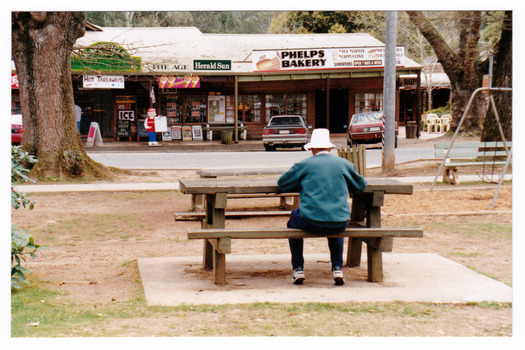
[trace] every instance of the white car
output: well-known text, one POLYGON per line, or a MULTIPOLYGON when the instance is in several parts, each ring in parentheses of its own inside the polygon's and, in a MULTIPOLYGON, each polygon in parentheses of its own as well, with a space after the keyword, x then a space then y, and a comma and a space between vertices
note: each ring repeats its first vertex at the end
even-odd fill
POLYGON ((304 117, 299 115, 280 115, 272 117, 267 125, 263 130, 263 143, 266 151, 273 151, 278 147, 302 147, 309 142, 310 136, 310 127, 306 125, 304 117))

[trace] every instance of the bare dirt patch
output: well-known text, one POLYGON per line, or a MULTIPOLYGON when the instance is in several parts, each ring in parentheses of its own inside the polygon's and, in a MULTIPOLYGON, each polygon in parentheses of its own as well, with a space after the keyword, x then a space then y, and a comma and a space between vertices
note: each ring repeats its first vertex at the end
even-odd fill
MULTIPOLYGON (((131 300, 141 289, 136 260, 141 257, 184 256, 199 256, 202 250, 202 242, 186 240, 187 229, 200 227, 198 221, 174 222, 174 213, 190 210, 191 199, 177 191, 163 191, 145 192, 122 192, 36 193, 28 195, 36 201, 35 210, 13 210, 12 222, 32 233, 36 241, 52 248, 41 257, 26 264, 46 287, 64 292, 66 299, 91 307, 131 300)), ((431 192, 426 187, 418 187, 412 196, 387 196, 383 210, 383 227, 422 227, 425 235, 423 239, 395 239, 393 252, 435 253, 458 262, 512 286, 512 187, 508 184, 501 189, 494 210, 489 209, 496 189, 492 186, 440 186, 431 192)), ((486 328, 497 329, 497 335, 511 335, 512 309, 495 310, 457 306, 435 317, 431 323, 431 328, 440 330, 438 334, 428 334, 430 325, 413 326, 419 330, 407 332, 407 319, 389 319, 390 329, 374 333, 373 329, 360 335, 478 335, 464 319, 471 319, 486 328)), ((193 177, 195 172, 154 170, 132 172, 119 178, 118 182, 175 182, 181 177, 193 177)), ((232 249, 243 254, 288 254, 288 246, 286 240, 262 240, 255 245, 250 241, 234 241, 232 249)), ((227 227, 262 227, 285 226, 287 217, 228 220, 227 227)), ((181 328, 163 319, 148 318, 148 326, 140 332, 127 324, 128 329, 135 329, 134 333, 127 335, 144 336, 162 334, 166 327, 181 328)), ((232 207, 266 207, 279 205, 276 199, 229 200, 232 207)), ((233 328, 244 316, 222 315, 220 324, 233 328)), ((305 247, 305 253, 327 250, 325 242, 309 242, 305 247)), ((114 328, 128 323, 143 324, 143 319, 129 319, 114 328)), ((219 316, 213 313, 202 317, 206 320, 219 316)), ((406 167, 405 174, 416 172, 412 167, 406 167)), ((180 334, 192 335, 187 329, 180 334)))

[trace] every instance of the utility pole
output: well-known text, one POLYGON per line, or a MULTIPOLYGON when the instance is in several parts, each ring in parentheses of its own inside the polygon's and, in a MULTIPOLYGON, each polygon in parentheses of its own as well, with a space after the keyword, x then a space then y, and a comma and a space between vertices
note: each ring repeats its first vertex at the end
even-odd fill
POLYGON ((383 96, 384 102, 384 112, 385 118, 384 122, 383 137, 382 174, 388 174, 394 171, 395 163, 395 94, 396 60, 396 49, 397 13, 394 11, 386 11, 386 18, 385 53, 384 76, 383 96))

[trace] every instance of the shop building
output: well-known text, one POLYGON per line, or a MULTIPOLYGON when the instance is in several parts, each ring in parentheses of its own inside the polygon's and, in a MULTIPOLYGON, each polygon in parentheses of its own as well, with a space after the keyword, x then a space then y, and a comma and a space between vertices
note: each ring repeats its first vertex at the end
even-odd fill
MULTIPOLYGON (((103 137, 118 140, 146 140, 143 124, 148 107, 156 107, 158 115, 162 116, 172 139, 178 139, 184 131, 192 128, 203 131, 207 124, 233 124, 236 119, 247 128, 247 139, 261 139, 263 128, 271 116, 282 114, 301 114, 313 128, 327 128, 333 133, 344 133, 353 113, 383 109, 384 44, 370 35, 359 33, 334 34, 204 34, 194 27, 166 28, 101 28, 90 26, 83 37, 76 42, 78 49, 72 59, 72 72, 75 101, 83 110, 81 128, 83 134, 87 134, 90 122, 97 122, 103 137)), ((397 99, 403 102, 403 109, 397 103, 396 120, 401 124, 410 121, 418 121, 420 113, 420 93, 409 93, 406 97, 401 76, 415 76, 415 86, 419 92, 421 66, 405 56, 404 47, 398 47, 396 70, 398 78, 397 99)))

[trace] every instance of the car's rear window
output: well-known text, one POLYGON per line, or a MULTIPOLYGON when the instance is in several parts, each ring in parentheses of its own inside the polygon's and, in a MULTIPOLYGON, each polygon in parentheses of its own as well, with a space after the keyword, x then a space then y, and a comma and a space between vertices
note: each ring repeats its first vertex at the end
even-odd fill
POLYGON ((381 121, 382 119, 382 113, 363 113, 361 114, 357 114, 353 115, 351 122, 351 124, 361 124, 370 122, 374 122, 381 121))
POLYGON ((295 124, 301 124, 301 120, 300 117, 273 117, 270 121, 269 125, 274 126, 284 125, 295 124))
POLYGON ((11 115, 11 124, 23 125, 22 119, 22 115, 20 114, 13 114, 15 115, 11 115))

